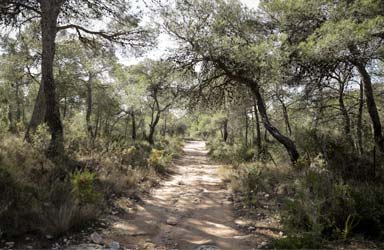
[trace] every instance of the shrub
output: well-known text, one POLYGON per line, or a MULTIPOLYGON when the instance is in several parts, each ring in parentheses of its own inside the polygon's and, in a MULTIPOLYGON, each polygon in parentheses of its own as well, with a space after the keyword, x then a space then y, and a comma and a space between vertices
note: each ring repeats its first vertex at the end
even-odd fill
POLYGON ((74 195, 75 199, 77 199, 80 203, 85 204, 89 203, 92 204, 98 203, 101 199, 101 193, 97 192, 95 189, 95 174, 90 172, 86 170, 82 172, 75 172, 75 173, 71 175, 72 191, 74 195))
POLYGON ((153 168, 156 172, 161 173, 165 173, 167 170, 167 168, 170 163, 172 159, 171 155, 167 155, 163 150, 152 149, 151 153, 148 159, 148 162, 149 166, 153 168))
POLYGON ((57 166, 47 159, 41 151, 17 138, 10 137, 0 141, 0 231, 7 236, 14 236, 33 231, 54 235, 60 234, 84 221, 96 217, 100 209, 100 202, 93 203, 99 201, 99 196, 93 187, 94 183, 94 176, 91 172, 79 173, 75 173, 72 177, 72 182, 63 169, 66 166, 57 166))

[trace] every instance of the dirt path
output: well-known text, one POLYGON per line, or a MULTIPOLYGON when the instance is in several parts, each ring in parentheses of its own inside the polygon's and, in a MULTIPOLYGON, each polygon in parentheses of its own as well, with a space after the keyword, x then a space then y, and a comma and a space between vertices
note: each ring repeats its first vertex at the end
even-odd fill
MULTIPOLYGON (((256 249, 263 246, 262 242, 265 238, 255 234, 244 234, 238 230, 239 226, 235 222, 239 223, 233 212, 233 207, 230 201, 231 193, 226 189, 217 172, 220 166, 210 163, 204 141, 186 141, 183 157, 175 162, 174 174, 151 192, 142 202, 137 203, 133 208, 127 199, 126 211, 114 216, 112 222, 109 227, 95 237, 102 239, 102 245, 115 249, 184 250, 241 250, 256 249)), ((69 247, 68 250, 81 249, 104 249, 101 245, 88 244, 69 247)))
POLYGON ((110 238, 117 241, 122 245, 136 249, 180 249, 184 250, 195 249, 245 249, 251 249, 255 246, 249 237, 243 235, 237 230, 231 204, 228 200, 229 195, 217 173, 219 166, 209 162, 204 142, 198 141, 188 141, 184 147, 185 154, 180 160, 176 161, 175 173, 170 180, 166 181, 158 188, 154 189, 149 198, 145 199, 142 204, 137 206, 133 214, 126 220, 115 223, 111 232, 110 238))

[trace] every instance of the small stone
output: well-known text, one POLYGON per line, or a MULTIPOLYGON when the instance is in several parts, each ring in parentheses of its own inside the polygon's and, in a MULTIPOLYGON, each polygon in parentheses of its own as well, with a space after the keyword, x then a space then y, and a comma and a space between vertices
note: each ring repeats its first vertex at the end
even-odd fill
POLYGON ((26 237, 25 240, 28 241, 30 240, 30 237, 26 237))
POLYGON ((220 250, 217 246, 213 245, 202 245, 198 247, 194 250, 220 250))
POLYGON ((175 218, 169 218, 169 220, 168 218, 166 222, 168 225, 172 225, 173 226, 178 224, 178 220, 175 218))
POLYGON ((93 243, 98 244, 102 243, 103 240, 101 236, 96 232, 95 232, 91 234, 90 237, 93 243))
POLYGON ((109 248, 112 250, 116 250, 120 248, 120 246, 119 242, 113 241, 109 244, 109 248))
POLYGON ((279 233, 280 236, 283 236, 284 234, 281 230, 279 233))
POLYGON ((111 214, 114 215, 118 214, 118 211, 112 211, 111 214))
POLYGON ((5 244, 8 246, 14 246, 15 244, 15 242, 6 242, 5 244))
POLYGON ((260 245, 261 247, 265 247, 267 244, 268 243, 264 241, 260 243, 260 245))
POLYGON ((271 196, 269 194, 265 194, 264 196, 265 198, 269 198, 271 196))
POLYGON ((45 235, 46 239, 51 240, 49 239, 53 239, 53 236, 51 235, 46 235, 46 237, 45 235))
POLYGON ((257 229, 253 226, 249 226, 248 229, 250 231, 255 231, 257 229))
POLYGON ((33 249, 33 246, 28 246, 25 248, 29 249, 33 249))
POLYGON ((156 245, 150 242, 148 242, 144 244, 144 249, 150 249, 151 250, 156 249, 156 245))

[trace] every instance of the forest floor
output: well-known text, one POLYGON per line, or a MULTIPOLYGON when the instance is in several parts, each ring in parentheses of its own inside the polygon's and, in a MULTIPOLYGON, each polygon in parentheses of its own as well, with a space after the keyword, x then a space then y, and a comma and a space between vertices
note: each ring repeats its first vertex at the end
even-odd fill
MULTIPOLYGON (((272 227, 264 227, 256 228, 252 222, 240 216, 234 209, 234 203, 232 194, 220 177, 218 173, 221 166, 209 161, 204 141, 186 141, 183 156, 174 162, 172 169, 173 173, 157 187, 150 192, 138 202, 132 203, 130 199, 122 198, 117 202, 119 207, 116 213, 108 219, 109 226, 97 233, 90 234, 90 238, 95 244, 84 244, 70 247, 66 249, 105 249, 105 246, 114 249, 153 249, 164 250, 168 249, 195 250, 237 249, 241 250, 267 248, 271 238, 281 235, 280 230, 272 227)), ((270 220, 267 224, 271 224, 270 220)))

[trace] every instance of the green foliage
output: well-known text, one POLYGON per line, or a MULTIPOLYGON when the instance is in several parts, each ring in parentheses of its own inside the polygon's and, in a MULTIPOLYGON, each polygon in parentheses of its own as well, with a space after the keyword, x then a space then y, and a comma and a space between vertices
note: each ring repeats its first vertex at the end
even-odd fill
POLYGON ((227 143, 223 142, 219 140, 214 140, 209 143, 210 152, 209 153, 212 157, 214 159, 223 162, 236 164, 244 162, 248 162, 254 159, 255 155, 255 149, 251 147, 247 146, 243 144, 237 144, 231 145, 227 143))
POLYGON ((172 159, 172 156, 168 154, 166 154, 164 150, 162 150, 152 149, 152 150, 149 156, 148 161, 149 166, 155 169, 156 172, 161 173, 165 173, 167 170, 168 166, 172 159))
POLYGON ((101 196, 91 188, 91 183, 94 179, 94 175, 90 172, 84 173, 77 173, 73 175, 73 181, 70 182, 63 171, 57 166, 46 158, 42 152, 19 139, 14 137, 9 137, 0 142, 0 231, 7 236, 13 236, 22 234, 31 231, 35 231, 47 234, 57 235, 65 232, 75 226, 79 226, 85 221, 92 219, 100 213, 101 207, 101 196), (98 206, 94 203, 97 201, 98 206))
POLYGON ((92 173, 87 170, 86 170, 82 172, 76 172, 71 175, 72 191, 76 200, 77 200, 81 203, 88 203, 93 204, 99 202, 101 199, 101 194, 96 191, 95 188, 95 173, 92 173))

